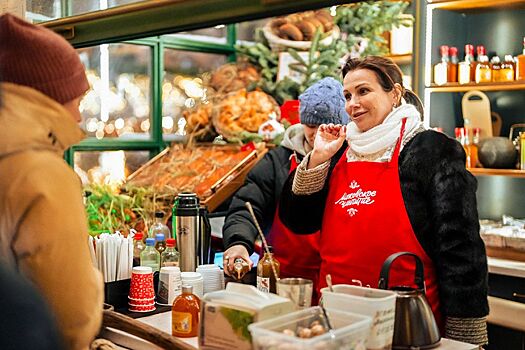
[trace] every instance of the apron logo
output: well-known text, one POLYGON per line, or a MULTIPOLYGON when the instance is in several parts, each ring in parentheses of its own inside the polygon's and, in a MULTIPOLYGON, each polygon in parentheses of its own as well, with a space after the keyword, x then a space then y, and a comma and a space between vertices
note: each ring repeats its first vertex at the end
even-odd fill
POLYGON ((354 180, 352 180, 348 187, 353 191, 349 193, 345 192, 334 204, 339 205, 344 209, 344 208, 352 206, 352 207, 347 209, 347 212, 351 218, 358 213, 358 209, 353 206, 366 205, 370 205, 375 202, 373 198, 378 193, 375 191, 364 191, 358 183, 354 180))

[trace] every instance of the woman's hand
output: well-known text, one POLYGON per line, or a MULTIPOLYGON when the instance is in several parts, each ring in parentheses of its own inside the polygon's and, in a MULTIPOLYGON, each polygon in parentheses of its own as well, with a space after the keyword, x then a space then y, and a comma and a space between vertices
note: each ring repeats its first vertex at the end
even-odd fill
POLYGON ((250 260, 250 256, 245 246, 241 245, 233 245, 225 251, 223 256, 224 272, 229 276, 231 276, 235 259, 240 258, 244 260, 250 266, 250 271, 254 263, 250 260))
POLYGON ((337 124, 338 125, 330 124, 324 124, 320 125, 315 138, 314 145, 307 168, 310 169, 314 168, 332 158, 340 148, 345 140, 346 136, 346 126, 337 124))

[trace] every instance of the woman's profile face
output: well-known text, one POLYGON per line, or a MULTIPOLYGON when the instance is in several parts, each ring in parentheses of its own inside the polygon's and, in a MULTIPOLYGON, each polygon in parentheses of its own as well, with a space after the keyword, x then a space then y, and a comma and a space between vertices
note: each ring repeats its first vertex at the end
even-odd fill
POLYGON ((346 103, 345 107, 351 119, 362 133, 382 123, 388 114, 392 111, 393 105, 397 105, 399 98, 399 90, 395 88, 389 92, 384 91, 379 82, 375 72, 368 69, 359 69, 348 72, 343 81, 343 92, 345 97, 346 103))

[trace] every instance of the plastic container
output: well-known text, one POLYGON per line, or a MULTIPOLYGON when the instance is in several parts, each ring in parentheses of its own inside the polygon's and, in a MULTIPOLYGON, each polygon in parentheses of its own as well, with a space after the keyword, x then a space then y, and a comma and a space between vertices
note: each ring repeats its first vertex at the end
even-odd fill
POLYGON ((327 308, 345 311, 351 311, 361 315, 371 316, 372 320, 372 324, 367 341, 367 347, 370 349, 388 349, 392 346, 395 319, 396 293, 393 291, 343 284, 333 286, 333 293, 327 288, 321 289, 323 305, 327 308))
POLYGON ((283 331, 287 329, 291 330, 295 332, 298 327, 309 327, 313 321, 320 321, 321 325, 325 323, 323 313, 320 307, 316 306, 275 318, 260 322, 254 323, 248 326, 252 336, 253 350, 307 350, 314 349, 362 350, 366 349, 365 343, 371 327, 371 318, 367 316, 350 313, 332 309, 327 309, 329 320, 333 328, 332 334, 326 333, 310 338, 301 338, 285 334, 283 331))

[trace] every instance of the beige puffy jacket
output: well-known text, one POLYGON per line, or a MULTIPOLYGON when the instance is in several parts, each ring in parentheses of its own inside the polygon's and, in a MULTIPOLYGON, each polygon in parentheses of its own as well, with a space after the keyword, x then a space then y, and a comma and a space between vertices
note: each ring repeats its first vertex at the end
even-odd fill
POLYGON ((81 193, 81 183, 75 173, 62 159, 64 150, 83 139, 83 133, 63 106, 34 89, 9 83, 0 83, 1 102, 0 111, 0 255, 1 263, 10 265, 34 282, 52 307, 68 349, 87 349, 100 327, 102 318, 103 286, 100 273, 93 267, 89 253, 87 225, 81 193))

